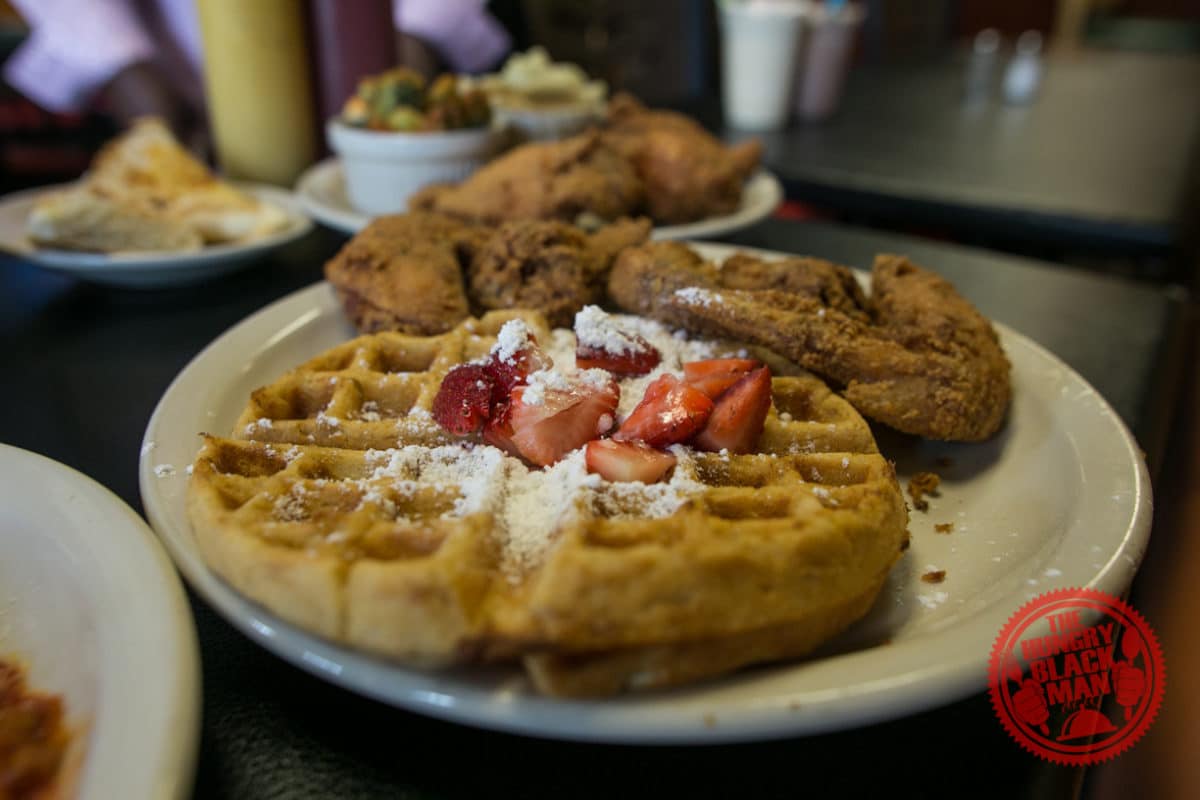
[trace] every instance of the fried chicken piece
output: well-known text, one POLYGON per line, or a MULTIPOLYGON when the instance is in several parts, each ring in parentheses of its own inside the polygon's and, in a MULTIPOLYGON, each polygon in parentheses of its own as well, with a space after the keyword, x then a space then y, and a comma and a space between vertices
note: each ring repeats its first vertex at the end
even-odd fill
POLYGON ((687 116, 674 112, 649 110, 629 94, 619 94, 610 101, 604 139, 629 160, 645 185, 645 209, 655 221, 666 223, 688 222, 732 212, 740 206, 743 181, 759 166, 763 147, 757 139, 728 147, 687 116))
POLYGON ((390 330, 423 335, 437 334, 448 330, 471 314, 460 267, 484 241, 486 231, 440 215, 424 213, 378 217, 346 244, 338 254, 325 265, 325 276, 333 286, 348 316, 361 333, 390 330))
POLYGON ((809 291, 800 278, 781 288, 771 268, 763 268, 757 289, 744 263, 732 281, 739 288, 727 288, 725 274, 680 244, 653 243, 622 251, 609 278, 609 295, 619 306, 701 333, 739 339, 771 349, 841 386, 844 396, 863 414, 905 432, 936 439, 976 441, 988 438, 1001 427, 1011 397, 1010 366, 991 324, 945 280, 897 255, 878 255, 873 270, 873 295, 865 305, 845 306, 852 292, 826 299, 831 279, 842 285, 836 269, 809 291))
POLYGON ((575 313, 586 304, 599 302, 603 296, 606 279, 613 260, 623 248, 644 242, 650 233, 651 222, 645 218, 636 220, 624 219, 589 234, 573 226, 557 221, 508 222, 498 227, 468 265, 471 297, 481 309, 531 308, 543 312, 552 326, 570 327, 575 313))
POLYGON ((410 208, 436 211, 470 221, 494 223, 522 219, 555 219, 571 222, 584 213, 608 221, 634 213, 642 203, 643 187, 632 166, 593 130, 559 141, 523 145, 489 163, 461 183, 434 185, 421 190, 410 201, 410 208))

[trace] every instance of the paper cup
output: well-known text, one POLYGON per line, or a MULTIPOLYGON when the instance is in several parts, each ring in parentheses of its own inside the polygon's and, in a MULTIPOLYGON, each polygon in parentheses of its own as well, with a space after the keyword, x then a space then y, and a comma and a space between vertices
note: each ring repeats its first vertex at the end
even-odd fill
POLYGON ((803 27, 809 7, 808 2, 752 1, 746 2, 719 2, 722 49, 722 94, 726 123, 731 127, 746 130, 776 130, 786 126, 790 114, 793 92, 793 83, 803 27))

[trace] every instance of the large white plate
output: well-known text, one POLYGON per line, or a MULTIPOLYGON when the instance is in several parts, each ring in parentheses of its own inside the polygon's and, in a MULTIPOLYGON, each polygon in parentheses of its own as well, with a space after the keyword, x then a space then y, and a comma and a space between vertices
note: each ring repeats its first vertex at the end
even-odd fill
POLYGON ((195 631, 179 578, 153 532, 133 510, 95 481, 55 461, 14 447, 0 446, 0 657, 26 665, 30 687, 63 695, 68 725, 75 731, 64 779, 76 778, 80 800, 119 798, 177 798, 190 794, 199 732, 199 665, 195 631))
MULTIPOLYGON (((309 168, 298 180, 295 190, 300 203, 313 218, 329 227, 350 235, 362 229, 372 219, 372 215, 356 210, 351 204, 346 194, 344 171, 338 158, 329 158, 309 168)), ((656 239, 677 239, 714 236, 745 228, 770 216, 783 200, 782 186, 774 175, 761 169, 744 184, 741 206, 733 213, 685 224, 655 227, 652 236, 656 239)))
MULTIPOLYGON (((430 715, 487 727, 561 738, 629 742, 711 742, 787 736, 866 724, 946 703, 985 688, 989 648, 1007 617, 1032 596, 1052 588, 1087 586, 1114 593, 1124 592, 1140 562, 1149 534, 1151 502, 1147 472, 1137 446, 1113 410, 1079 375, 1039 345, 1000 325, 1000 336, 1013 365, 1014 401, 1005 430, 988 443, 970 445, 927 442, 881 434, 880 449, 897 463, 902 482, 918 470, 935 470, 943 476, 943 487, 928 513, 911 514, 912 544, 869 616, 824 649, 820 659, 750 671, 715 682, 665 693, 588 702, 554 700, 535 696, 515 670, 426 673, 397 666, 303 633, 241 597, 206 568, 200 557, 184 510, 185 468, 200 447, 198 431, 230 432, 251 391, 319 352, 353 335, 328 284, 316 284, 269 306, 225 333, 193 360, 168 389, 150 420, 140 472, 142 497, 149 517, 188 581, 233 624, 271 650, 326 679, 387 702, 430 715), (929 568, 946 569, 945 583, 930 586, 919 579, 929 568), (935 533, 934 523, 954 523, 951 534, 935 533)), ((734 250, 727 246, 697 245, 707 256, 721 258, 734 250)))
POLYGON ((274 234, 246 243, 209 246, 196 251, 182 252, 132 252, 107 254, 48 249, 35 246, 27 237, 25 227, 28 214, 38 197, 48 191, 64 187, 43 187, 10 194, 0 199, 0 248, 49 269, 66 273, 91 282, 130 288, 155 288, 196 284, 248 266, 268 252, 305 235, 312 227, 312 223, 291 192, 273 186, 257 184, 237 184, 240 188, 284 210, 288 216, 288 226, 274 234))

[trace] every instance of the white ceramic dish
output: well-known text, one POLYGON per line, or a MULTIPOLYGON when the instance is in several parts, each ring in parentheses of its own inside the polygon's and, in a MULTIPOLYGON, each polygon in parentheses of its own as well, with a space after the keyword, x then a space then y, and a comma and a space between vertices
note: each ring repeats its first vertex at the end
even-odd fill
POLYGON ((132 509, 95 481, 53 460, 5 444, 0 447, 0 656, 26 665, 29 686, 63 696, 68 724, 75 732, 64 778, 70 787, 73 773, 80 800, 107 800, 111 798, 183 798, 190 794, 199 732, 199 664, 195 630, 180 581, 152 531, 132 509))
MULTIPOLYGON (((337 158, 330 158, 316 164, 301 175, 295 187, 296 195, 306 211, 320 223, 346 234, 354 234, 370 222, 373 216, 356 210, 347 197, 345 168, 337 158)), ((678 239, 714 236, 745 228, 770 216, 783 200, 783 191, 779 180, 769 172, 759 171, 749 179, 744 187, 741 206, 731 214, 679 225, 657 226, 651 235, 656 239, 678 239)))
MULTIPOLYGON (((1001 339, 1013 363, 1014 401, 1006 429, 987 444, 957 445, 880 435, 881 450, 896 461, 902 482, 916 471, 934 469, 943 476, 943 487, 928 513, 911 514, 912 544, 869 616, 823 649, 821 659, 754 670, 678 691, 590 702, 553 700, 534 695, 515 670, 428 673, 397 666, 303 633, 241 597, 206 568, 198 553, 184 509, 185 469, 200 448, 199 431, 230 432, 251 391, 315 354, 353 335, 328 284, 317 284, 282 299, 227 331, 192 361, 166 391, 148 425, 140 470, 142 498, 150 519, 189 583, 225 617, 260 644, 323 678, 400 707, 468 724, 551 737, 618 742, 717 742, 788 736, 863 725, 947 703, 985 688, 990 645, 1009 615, 1035 594, 1055 588, 1085 585, 1112 593, 1124 592, 1140 561, 1150 532, 1151 502, 1147 471, 1134 441, 1107 403, 1075 372, 1037 344, 1000 325, 1001 339), (945 569, 945 583, 930 586, 919 579, 930 568, 945 569), (953 534, 936 533, 934 523, 954 523, 953 534), (936 464, 942 456, 953 460, 951 468, 936 464)), ((729 246, 697 245, 702 253, 719 259, 735 250, 729 246)))
POLYGON ((285 210, 290 218, 287 227, 272 235, 243 244, 214 245, 195 251, 175 253, 166 252, 91 253, 39 248, 28 240, 25 230, 26 219, 33 204, 42 193, 62 187, 43 187, 10 194, 0 199, 0 249, 33 262, 43 267, 95 283, 128 288, 157 288, 196 284, 248 266, 266 253, 302 236, 311 230, 312 223, 290 191, 267 185, 237 184, 243 189, 285 210))
POLYGON ((492 156, 503 136, 501 132, 490 127, 430 132, 377 131, 350 126, 332 118, 326 124, 326 137, 331 148, 339 157, 344 169, 344 187, 349 206, 361 213, 373 215, 404 211, 411 194, 428 184, 464 180, 492 156))

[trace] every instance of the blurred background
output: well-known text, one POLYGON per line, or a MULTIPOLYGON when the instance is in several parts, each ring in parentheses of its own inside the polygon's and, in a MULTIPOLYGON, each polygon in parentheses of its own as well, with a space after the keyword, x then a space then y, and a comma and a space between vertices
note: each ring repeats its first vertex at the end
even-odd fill
MULTIPOLYGON (((766 144, 766 166, 782 178, 788 197, 780 215, 833 220, 951 240, 1149 281, 1192 284, 1196 264, 1197 144, 1200 134, 1200 0, 864 0, 865 17, 852 42, 846 86, 834 113, 819 121, 790 121, 785 130, 758 132, 766 144), (1003 85, 1022 33, 1033 45, 1025 97, 1014 102, 1003 85)), ((722 53, 718 3, 706 0, 499 0, 486 7, 510 36, 510 52, 540 43, 558 60, 575 62, 616 90, 630 90, 648 103, 685 110, 730 140, 750 135, 727 126, 721 109, 722 53)), ((116 128, 113 111, 103 108, 47 110, 7 85, 0 87, 0 192, 74 178, 85 168, 94 151, 116 128)), ((339 47, 330 19, 352 7, 360 19, 392 20, 389 0, 337 5, 326 0, 292 0, 305 21, 318 117, 327 116, 358 76, 329 66, 339 47)), ((398 61, 434 69, 446 64, 418 38, 388 33, 353 54, 365 68, 398 61)), ((0 59, 7 59, 30 34, 16 3, 0 0, 0 59)))

